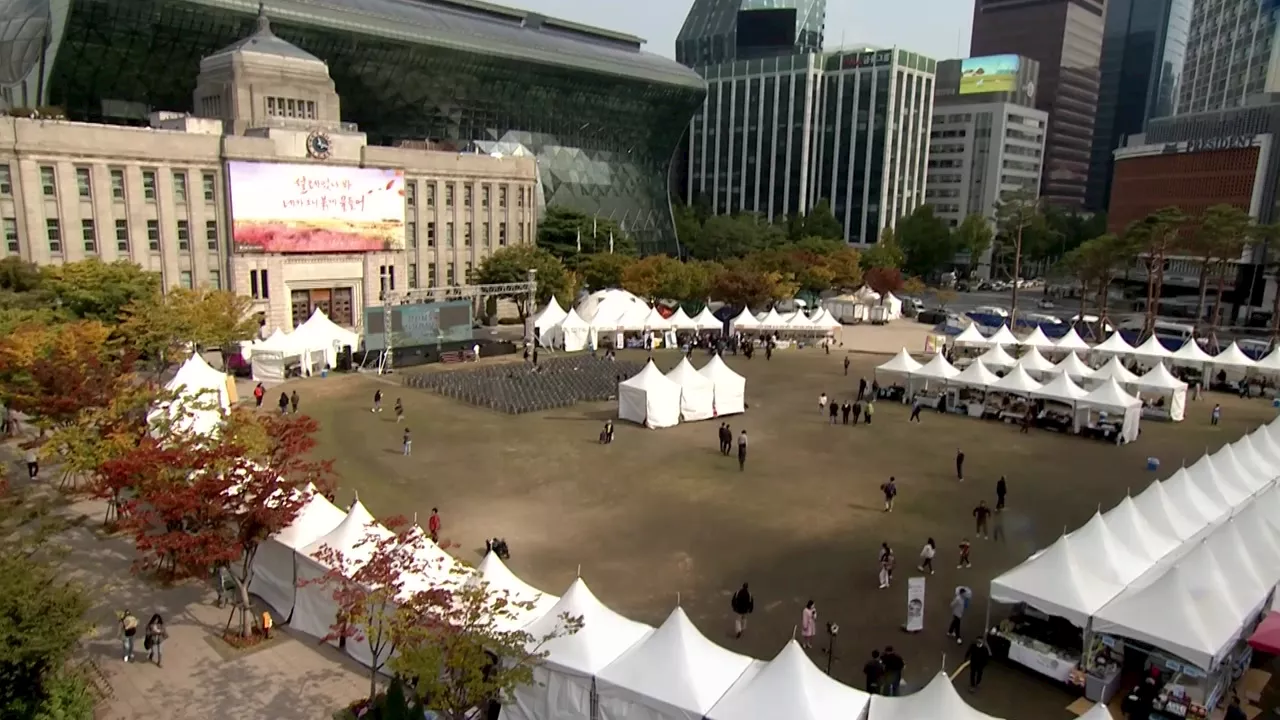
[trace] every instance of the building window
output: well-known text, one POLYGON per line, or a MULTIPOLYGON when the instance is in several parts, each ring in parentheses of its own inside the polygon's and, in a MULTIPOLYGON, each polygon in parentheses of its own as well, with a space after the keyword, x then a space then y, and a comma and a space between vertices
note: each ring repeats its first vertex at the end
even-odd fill
POLYGON ((426 235, 427 247, 435 247, 436 243, 436 223, 434 221, 426 223, 426 235))
POLYGON ((498 204, 500 208, 507 208, 507 201, 508 187, 502 184, 499 188, 498 204))
POLYGON ((187 201, 187 177, 185 172, 175 172, 173 175, 174 191, 175 202, 179 205, 186 205, 187 201))
POLYGON ((0 165, 0 195, 8 196, 12 194, 11 172, 8 164, 0 165))
POLYGON ((160 232, 158 220, 147 220, 147 233, 149 248, 152 252, 159 252, 160 248, 160 232))
POLYGON ((83 246, 86 253, 97 253, 97 246, 95 222, 91 219, 82 219, 82 228, 83 246))
POLYGON ((481 235, 482 242, 485 247, 489 247, 491 245, 490 224, 487 222, 482 222, 481 235))
POLYGON ((47 197, 56 197, 56 178, 55 169, 51 166, 40 166, 40 175, 43 194, 47 197))
POLYGON ((417 198, 417 189, 416 182, 412 181, 406 181, 405 190, 406 203, 408 207, 415 207, 417 198))
POLYGON ((472 247, 472 222, 467 222, 464 226, 464 247, 472 247))
POLYGON ((124 170, 120 169, 110 169, 111 194, 114 199, 123 200, 125 197, 125 177, 124 170))
POLYGON ((469 284, 472 280, 472 262, 468 260, 465 264, 465 268, 464 281, 469 284))
POLYGON ((62 253, 60 226, 59 220, 55 219, 46 219, 46 227, 49 249, 51 253, 62 253))
POLYGON ((408 247, 413 248, 417 248, 417 226, 415 221, 408 221, 405 225, 405 234, 408 247))
POLYGON ((217 221, 210 220, 206 222, 206 238, 208 250, 217 252, 219 248, 219 241, 217 221))
POLYGON ((181 251, 190 251, 190 232, 189 221, 185 220, 177 220, 177 229, 178 249, 181 251))
POLYGON ((463 190, 464 192, 463 205, 468 208, 472 206, 473 194, 472 186, 469 184, 465 184, 463 190))
POLYGON ((262 269, 258 270, 249 270, 251 297, 254 299, 269 299, 269 278, 267 269, 262 269))
POLYGON ((115 220, 115 232, 117 243, 117 250, 122 253, 128 253, 130 248, 129 245, 129 233, 127 220, 115 220))
POLYGON ((187 289, 193 289, 193 279, 192 272, 184 270, 185 271, 180 271, 179 283, 182 288, 187 289))
POLYGON ((519 187, 518 190, 517 206, 521 208, 525 207, 525 195, 526 189, 523 187, 519 187))
POLYGON ((446 222, 445 243, 445 248, 451 248, 454 246, 454 222, 446 222))
POLYGON ((455 285, 455 267, 454 263, 449 263, 446 269, 446 286, 451 286, 455 285))
POLYGON ((15 218, 4 218, 3 223, 4 233, 8 252, 12 254, 20 254, 20 242, 17 222, 15 218))
POLYGON ((426 207, 434 207, 436 199, 436 186, 434 182, 429 182, 425 185, 426 195, 426 207))
POLYGON ((481 189, 481 208, 488 208, 490 204, 491 187, 486 183, 481 189))
POLYGON ((156 198, 156 175, 155 171, 142 171, 142 179, 144 194, 144 199, 148 202, 155 202, 156 198))
POLYGON ((210 172, 206 172, 202 174, 202 191, 204 200, 208 203, 213 203, 215 199, 215 174, 210 172))
POLYGON ((395 291, 395 279, 394 266, 382 265, 380 268, 380 286, 381 292, 385 298, 386 293, 395 291))
POLYGON ((524 244, 526 240, 526 229, 524 223, 519 223, 518 226, 519 230, 518 237, 519 244, 524 244))
POLYGON ((432 288, 436 287, 436 263, 428 263, 427 287, 432 288))
POLYGON ((79 197, 89 200, 92 196, 90 168, 78 167, 75 171, 76 175, 77 189, 79 197))
POLYGON ((507 226, 506 222, 500 222, 498 225, 498 241, 499 245, 505 247, 507 243, 507 226))
POLYGON ((445 207, 453 207, 454 203, 454 187, 453 183, 446 183, 445 188, 445 207))
POLYGON ((416 289, 418 286, 418 268, 416 263, 410 263, 408 266, 408 285, 410 289, 416 289))
POLYGON ((221 274, 220 270, 209 270, 209 286, 214 289, 221 289, 221 274))

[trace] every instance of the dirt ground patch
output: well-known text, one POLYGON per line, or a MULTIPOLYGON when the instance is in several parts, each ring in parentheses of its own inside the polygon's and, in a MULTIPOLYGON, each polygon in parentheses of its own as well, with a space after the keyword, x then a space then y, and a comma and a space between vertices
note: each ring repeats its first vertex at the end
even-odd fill
MULTIPOLYGON (((964 627, 970 637, 982 629, 989 580, 1126 495, 1139 492, 1158 475, 1144 470, 1148 455, 1162 459, 1161 477, 1276 416, 1269 403, 1214 394, 1191 406, 1181 424, 1145 423, 1140 441, 1123 447, 1040 431, 1021 436, 1013 426, 933 414, 909 425, 907 407, 880 402, 872 426, 831 426, 817 408, 818 395, 848 398, 884 357, 854 354, 849 376, 844 377, 839 353, 780 351, 773 359, 730 357, 726 361, 747 378, 748 413, 724 419, 752 437, 746 472, 718 453, 715 421, 655 431, 619 422, 614 445, 596 443, 600 423, 616 414, 613 403, 594 403, 518 417, 495 413, 363 375, 297 382, 303 409, 320 421, 320 453, 335 458, 346 501, 353 489, 376 516, 418 513, 423 522, 432 507, 440 507, 446 537, 459 544, 454 554, 476 563, 485 537, 504 536, 512 547, 511 568, 536 587, 560 594, 580 572, 600 599, 627 616, 657 625, 678 601, 706 635, 732 648, 767 660, 797 631, 802 606, 815 599, 821 619, 841 625, 833 675, 861 686, 860 670, 870 650, 893 643, 908 659, 907 683, 918 686, 942 668, 955 669, 963 649, 946 641, 947 600, 957 585, 970 585, 978 594, 964 627), (974 540, 973 569, 955 569, 956 546, 973 531, 971 512, 980 499, 994 505, 994 484, 1001 474, 1008 477, 1009 499, 1002 542, 974 540), (939 543, 938 572, 928 579, 925 632, 904 635, 906 581, 927 536, 939 543), (750 631, 740 641, 730 638, 729 596, 745 580, 758 600, 750 631), (368 410, 374 390, 382 387, 388 409, 400 396, 415 440, 411 458, 400 454, 401 429, 389 411, 376 416, 368 410), (898 573, 890 590, 877 590, 877 549, 888 541, 898 556, 898 573), (893 514, 882 513, 879 486, 896 475, 900 495, 893 514), (956 449, 966 452, 965 482, 955 480, 956 449), (1220 426, 1208 424, 1213 402, 1224 407, 1220 426)), ((997 666, 974 701, 981 710, 1008 718, 1068 718, 1069 694, 1040 677, 997 666)), ((678 354, 658 354, 663 370, 675 365, 678 354)), ((822 666, 827 660, 817 647, 811 656, 822 666)))

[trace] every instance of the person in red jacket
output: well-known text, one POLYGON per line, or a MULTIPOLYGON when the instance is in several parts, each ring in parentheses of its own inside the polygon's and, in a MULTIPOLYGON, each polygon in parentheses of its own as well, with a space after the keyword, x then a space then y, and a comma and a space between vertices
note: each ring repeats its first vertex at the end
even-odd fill
POLYGON ((433 542, 439 543, 439 535, 441 528, 441 519, 438 513, 438 508, 432 508, 428 523, 428 527, 429 535, 433 542))

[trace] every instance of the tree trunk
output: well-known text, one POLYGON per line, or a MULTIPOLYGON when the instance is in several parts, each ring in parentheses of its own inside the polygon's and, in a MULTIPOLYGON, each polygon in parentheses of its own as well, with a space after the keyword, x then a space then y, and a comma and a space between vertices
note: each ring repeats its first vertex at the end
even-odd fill
POLYGON ((1193 325, 1195 330, 1199 330, 1203 321, 1210 270, 1210 262, 1209 258, 1201 258, 1200 273, 1198 289, 1198 301, 1197 308, 1193 325))
POLYGON ((1145 337, 1151 333, 1154 325, 1155 312, 1156 268, 1159 266, 1149 256, 1146 266, 1148 274, 1146 300, 1146 305, 1144 317, 1143 336, 1145 337))
POLYGON ((1219 263, 1217 272, 1216 293, 1215 301, 1213 307, 1210 328, 1210 335, 1216 347, 1217 344, 1216 333, 1221 320, 1221 312, 1222 298, 1225 286, 1226 276, 1230 265, 1224 260, 1219 263))
POLYGON ((1089 286, 1087 282, 1082 279, 1081 283, 1080 306, 1078 316, 1079 320, 1082 322, 1087 310, 1087 301, 1089 286))
POLYGON ((1015 241, 1013 268, 1013 273, 1011 295, 1010 318, 1010 330, 1016 330, 1017 307, 1019 290, 1018 281, 1020 277, 1020 273, 1023 229, 1020 224, 1015 241))

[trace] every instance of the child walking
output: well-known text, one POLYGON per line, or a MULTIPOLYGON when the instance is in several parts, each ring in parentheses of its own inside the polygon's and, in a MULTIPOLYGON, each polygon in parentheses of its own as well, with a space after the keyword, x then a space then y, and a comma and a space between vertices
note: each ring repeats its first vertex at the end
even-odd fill
POLYGON ((921 551, 920 556, 920 564, 917 569, 921 572, 927 571, 930 575, 934 573, 933 560, 936 555, 936 544, 933 538, 928 538, 921 551))
POLYGON ((402 402, 400 398, 397 398, 395 402, 394 409, 396 417, 396 422, 399 423, 403 421, 404 417, 404 410, 402 402))
POLYGON ((970 557, 971 545, 967 537, 962 539, 959 545, 959 561, 956 569, 963 569, 971 567, 971 561, 970 557))

